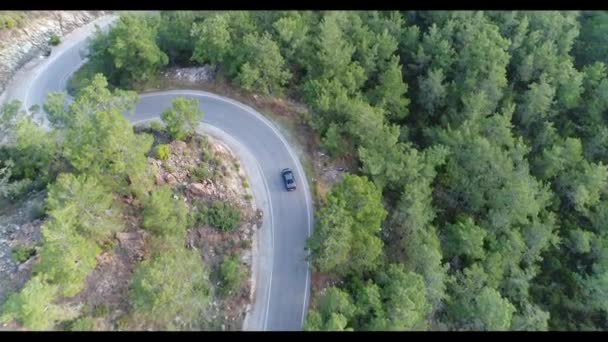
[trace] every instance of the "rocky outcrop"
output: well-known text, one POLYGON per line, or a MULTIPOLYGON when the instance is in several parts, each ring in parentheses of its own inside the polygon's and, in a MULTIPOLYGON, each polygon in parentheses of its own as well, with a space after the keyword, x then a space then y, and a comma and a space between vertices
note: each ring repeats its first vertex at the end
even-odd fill
POLYGON ((33 11, 28 13, 28 18, 24 22, 22 26, 14 29, 0 31, 0 93, 4 92, 6 86, 18 69, 34 58, 40 56, 43 52, 49 48, 50 38, 53 34, 61 37, 103 15, 109 14, 109 11, 33 11))
POLYGON ((168 78, 175 81, 187 83, 198 84, 207 82, 211 81, 215 79, 215 68, 209 65, 205 65, 200 67, 182 68, 172 68, 166 71, 164 75, 168 78))

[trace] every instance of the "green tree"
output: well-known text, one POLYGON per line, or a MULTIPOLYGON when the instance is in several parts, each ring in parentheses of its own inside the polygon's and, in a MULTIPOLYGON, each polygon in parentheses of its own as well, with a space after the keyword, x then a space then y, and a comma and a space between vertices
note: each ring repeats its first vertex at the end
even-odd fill
POLYGON ((279 93, 284 85, 285 86, 291 77, 291 75, 285 68, 285 63, 278 46, 269 33, 266 33, 261 36, 254 34, 250 34, 244 37, 242 49, 243 53, 242 59, 246 61, 241 67, 237 80, 246 90, 258 90, 266 94, 272 94, 279 93))
POLYGON ((407 86, 403 79, 398 57, 392 57, 386 68, 380 76, 378 84, 371 90, 370 95, 371 104, 381 107, 386 111, 386 115, 389 120, 394 122, 404 119, 408 114, 408 107, 410 100, 406 97, 407 91, 407 86))
POLYGON ((155 329, 169 330, 200 329, 200 318, 203 311, 209 303, 209 282, 207 274, 198 251, 186 249, 183 245, 183 235, 170 239, 164 239, 162 243, 165 247, 164 253, 159 253, 137 267, 135 271, 129 287, 129 297, 135 311, 139 315, 155 329), (179 320, 174 319, 179 316, 179 320))
POLYGON ((382 297, 384 304, 385 313, 384 317, 372 319, 370 323, 370 327, 375 330, 395 330, 399 331, 408 330, 426 330, 428 327, 427 318, 430 312, 431 307, 426 298, 424 282, 423 278, 419 275, 412 272, 406 272, 402 266, 396 265, 389 265, 386 271, 381 273, 378 277, 378 282, 382 288, 382 297))
POLYGON ((2 315, 0 319, 4 322, 15 320, 27 328, 33 330, 49 330, 56 324, 69 318, 68 312, 62 307, 54 303, 58 290, 58 286, 49 284, 45 281, 43 276, 38 275, 30 279, 19 293, 12 294, 4 304, 2 308, 2 315))
POLYGON ((308 331, 316 331, 320 330, 331 331, 352 331, 352 328, 348 328, 348 321, 352 316, 356 309, 348 293, 341 290, 335 287, 329 287, 318 301, 317 306, 317 310, 310 310, 305 323, 304 329, 308 331))
POLYGON ((143 215, 143 226, 154 233, 161 235, 176 235, 181 234, 186 230, 188 223, 187 208, 183 201, 174 199, 171 189, 167 186, 163 186, 152 192, 150 196, 146 200, 144 204, 143 215))
POLYGON ((61 215, 69 215, 75 219, 74 225, 77 232, 85 237, 89 238, 100 244, 108 240, 113 233, 122 229, 122 224, 119 218, 120 211, 113 203, 113 197, 111 192, 106 188, 94 177, 83 175, 76 177, 71 174, 61 174, 57 179, 55 183, 49 186, 48 190, 47 205, 47 209, 53 218, 53 213, 57 212, 61 215))
POLYGON ((66 98, 67 94, 62 92, 52 92, 47 95, 43 108, 47 114, 47 118, 53 127, 58 128, 64 128, 68 126, 71 118, 70 113, 66 105, 66 98))
POLYGON ((223 294, 226 294, 239 291, 243 285, 244 280, 246 275, 240 262, 236 256, 229 256, 224 259, 220 266, 220 273, 222 281, 222 285, 221 290, 223 294))
POLYGON ((577 65, 582 67, 597 61, 608 63, 606 45, 606 32, 608 32, 608 13, 604 11, 590 11, 584 13, 579 17, 580 25, 580 34, 577 39, 573 50, 573 54, 576 59, 577 65))
POLYGON ((348 263, 351 251, 352 237, 352 228, 354 220, 345 206, 337 197, 329 196, 325 204, 317 214, 316 226, 314 236, 309 242, 309 247, 312 251, 315 262, 315 266, 322 272, 330 272, 335 270, 339 270, 341 265, 348 263))
POLYGON ((151 170, 148 164, 146 155, 152 146, 153 140, 150 135, 142 134, 135 134, 131 125, 123 116, 123 112, 133 110, 137 99, 136 93, 116 90, 112 93, 108 88, 108 83, 102 75, 96 75, 90 85, 80 91, 75 100, 70 106, 70 110, 72 119, 65 132, 64 154, 76 171, 98 176, 105 182, 113 184, 119 192, 123 193, 128 190, 136 195, 141 196, 151 188, 153 180, 151 170))
POLYGON ((160 16, 160 20, 158 28, 157 40, 160 50, 167 54, 170 63, 177 64, 186 64, 190 59, 194 50, 194 41, 191 36, 192 27, 199 14, 193 11, 161 11, 160 16))
POLYGON ((173 139, 181 140, 194 134, 196 129, 203 118, 204 114, 200 109, 198 100, 179 97, 172 100, 172 107, 164 111, 161 115, 161 120, 165 123, 167 131, 173 139))
POLYGON ((483 259, 485 253, 483 244, 486 233, 483 229, 476 225, 470 216, 467 218, 454 224, 448 226, 445 231, 445 246, 446 256, 452 258, 452 257, 463 256, 469 258, 469 260, 476 260, 483 259))
POLYGON ((381 194, 375 186, 365 178, 347 174, 342 181, 333 187, 328 197, 329 208, 319 213, 319 224, 309 241, 309 247, 312 252, 314 265, 324 272, 351 273, 358 274, 365 271, 372 270, 377 266, 382 250, 382 242, 378 236, 381 224, 387 214, 381 203, 381 194))
MULTIPOLYGON (((93 44, 90 48, 106 48, 108 52, 93 52, 89 58, 94 58, 110 59, 113 71, 109 79, 118 85, 127 86, 137 82, 150 80, 163 66, 168 65, 168 57, 157 45, 156 40, 158 25, 158 18, 134 14, 122 14, 116 24, 112 26, 105 37, 107 41, 104 45, 93 44)), ((108 62, 93 62, 103 64, 108 62)))
POLYGON ((210 63, 214 65, 218 65, 224 62, 224 60, 233 47, 231 36, 230 22, 228 14, 216 14, 206 19, 201 23, 194 23, 191 33, 195 42, 192 60, 201 63, 210 63))
POLYGON ((96 257, 101 251, 95 242, 85 238, 76 232, 75 224, 79 218, 74 216, 68 207, 61 210, 54 210, 49 215, 53 218, 42 227, 42 234, 43 246, 39 253, 41 262, 34 267, 34 272, 45 274, 51 283, 57 285, 64 296, 70 297, 79 293, 85 287, 85 280, 89 273, 93 271, 97 263, 96 257))

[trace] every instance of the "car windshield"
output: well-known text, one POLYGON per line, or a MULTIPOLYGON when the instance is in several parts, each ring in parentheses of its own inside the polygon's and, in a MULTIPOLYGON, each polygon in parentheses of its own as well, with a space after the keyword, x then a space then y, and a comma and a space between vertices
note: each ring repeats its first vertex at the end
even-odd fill
POLYGON ((294 183, 293 182, 293 174, 290 172, 286 172, 284 175, 285 178, 288 184, 294 183))

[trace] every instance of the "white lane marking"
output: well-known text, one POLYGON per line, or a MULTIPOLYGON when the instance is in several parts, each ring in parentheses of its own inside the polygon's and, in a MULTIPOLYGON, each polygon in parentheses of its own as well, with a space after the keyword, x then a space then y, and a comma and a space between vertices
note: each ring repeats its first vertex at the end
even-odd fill
MULTIPOLYGON (((292 158, 296 162, 296 167, 301 175, 306 175, 304 172, 298 157, 296 157, 282 135, 267 118, 250 107, 225 97, 202 91, 186 90, 182 91, 178 90, 173 90, 171 91, 151 92, 149 93, 141 94, 140 97, 148 97, 152 96, 177 94, 197 96, 202 96, 212 98, 232 104, 244 110, 259 119, 277 135, 292 158)), ((312 213, 311 208, 311 204, 310 191, 308 186, 308 182, 304 182, 306 190, 305 193, 305 198, 308 212, 307 219, 308 227, 307 238, 310 237, 311 231, 311 217, 312 213)), ((308 292, 308 286, 310 275, 310 260, 307 260, 307 268, 305 288, 301 322, 303 324, 305 317, 306 303, 308 292)))

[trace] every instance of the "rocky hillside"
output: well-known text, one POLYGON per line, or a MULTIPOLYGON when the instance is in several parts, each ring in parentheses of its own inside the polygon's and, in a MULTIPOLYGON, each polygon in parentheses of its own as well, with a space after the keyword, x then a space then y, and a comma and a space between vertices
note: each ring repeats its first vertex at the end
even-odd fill
POLYGON ((20 25, 10 29, 0 30, 0 93, 4 92, 6 86, 8 82, 18 69, 33 58, 40 55, 43 51, 49 47, 51 36, 56 35, 61 37, 101 16, 110 13, 106 11, 30 11, 20 25))

